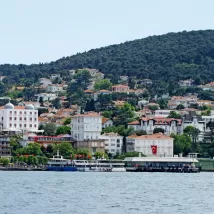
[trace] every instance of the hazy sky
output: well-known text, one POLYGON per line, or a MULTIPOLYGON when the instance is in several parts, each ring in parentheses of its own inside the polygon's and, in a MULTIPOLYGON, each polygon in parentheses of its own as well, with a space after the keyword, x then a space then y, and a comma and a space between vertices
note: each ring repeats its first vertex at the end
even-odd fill
POLYGON ((213 11, 214 5, 214 0, 114 0, 9 0, 1 0, 0 5, 0 64, 5 63, 25 63, 27 64, 53 61, 64 56, 69 56, 81 52, 100 47, 146 37, 152 35, 158 35, 170 32, 176 32, 185 30, 214 29, 214 15, 213 11))

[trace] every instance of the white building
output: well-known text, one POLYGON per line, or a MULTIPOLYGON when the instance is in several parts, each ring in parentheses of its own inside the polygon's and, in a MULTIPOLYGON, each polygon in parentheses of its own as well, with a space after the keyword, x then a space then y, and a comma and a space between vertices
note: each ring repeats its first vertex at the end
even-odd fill
POLYGON ((163 117, 167 118, 172 110, 165 110, 161 109, 159 110, 155 110, 155 117, 163 117))
POLYGON ((147 156, 158 156, 173 157, 173 141, 174 139, 161 133, 157 133, 155 134, 149 135, 135 136, 131 136, 127 137, 126 144, 126 150, 127 152, 131 152, 135 151, 140 152, 147 156))
POLYGON ((167 135, 174 134, 181 134, 183 133, 182 120, 180 119, 171 118, 157 117, 143 117, 139 120, 128 123, 128 127, 134 127, 132 128, 136 131, 138 130, 142 130, 146 131, 147 134, 153 134, 154 129, 157 128, 161 128, 163 129, 165 134, 167 135))
POLYGON ((48 101, 49 101, 53 100, 57 98, 57 95, 54 93, 42 93, 35 95, 37 102, 41 101, 40 100, 40 96, 41 98, 42 96, 43 102, 48 101))
POLYGON ((119 135, 116 133, 103 133, 105 134, 101 135, 101 139, 104 139, 105 141, 105 151, 114 155, 119 154, 121 154, 122 150, 123 142, 123 137, 119 135))
POLYGON ((102 120, 102 128, 104 129, 108 127, 113 126, 113 121, 109 118, 107 118, 103 117, 102 120))
POLYGON ((71 134, 74 139, 78 141, 91 140, 96 140, 100 139, 102 128, 102 116, 99 114, 95 112, 88 112, 88 113, 76 115, 72 117, 71 124, 71 134))
POLYGON ((50 84, 49 86, 48 84, 47 91, 47 92, 51 93, 62 92, 63 90, 63 84, 50 84))
POLYGON ((2 131, 11 131, 36 132, 38 131, 38 110, 35 110, 34 106, 31 104, 24 106, 15 106, 11 103, 9 103, 4 106, 0 107, 0 127, 2 131))
POLYGON ((55 78, 60 78, 60 74, 52 74, 50 78, 53 80, 57 79, 55 78))

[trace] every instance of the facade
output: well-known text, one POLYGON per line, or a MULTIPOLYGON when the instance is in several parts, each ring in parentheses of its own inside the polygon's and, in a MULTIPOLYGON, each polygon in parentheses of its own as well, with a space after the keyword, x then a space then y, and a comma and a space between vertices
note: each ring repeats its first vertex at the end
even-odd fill
POLYGON ((153 134, 154 129, 156 128, 160 128, 164 129, 164 131, 165 135, 176 134, 182 134, 183 132, 182 122, 181 119, 170 118, 158 117, 143 117, 138 121, 134 121, 130 123, 128 123, 128 127, 133 127, 135 131, 136 130, 142 130, 146 131, 147 134, 153 134))
POLYGON ((114 155, 119 154, 123 153, 122 152, 123 141, 123 137, 119 135, 116 133, 103 133, 105 134, 101 135, 101 138, 105 140, 105 151, 108 153, 110 153, 114 155))
POLYGON ((52 84, 52 81, 50 79, 44 78, 40 78, 39 80, 42 87, 45 88, 50 84, 52 84))
POLYGON ((84 148, 88 149, 88 150, 93 156, 96 152, 100 152, 104 153, 105 151, 105 141, 102 139, 95 140, 97 139, 93 140, 87 140, 79 141, 75 141, 72 143, 74 148, 76 149, 80 148, 84 148))
POLYGON ((200 130, 200 132, 198 140, 203 140, 203 138, 205 130, 205 123, 203 118, 201 117, 203 116, 197 115, 195 111, 191 111, 189 112, 187 113, 189 114, 185 114, 182 119, 182 125, 184 130, 187 126, 192 126, 200 130))
POLYGON ((71 122, 71 134, 73 138, 77 141, 92 140, 96 140, 100 139, 102 128, 102 116, 99 114, 95 112, 89 112, 85 114, 81 114, 73 116, 71 122))
POLYGON ((191 79, 187 80, 180 80, 178 83, 180 87, 188 87, 192 86, 192 85, 194 81, 191 79))
POLYGON ((190 106, 192 104, 196 104, 198 100, 197 96, 193 95, 189 96, 173 96, 171 99, 170 101, 169 99, 168 106, 170 109, 174 109, 180 104, 181 104, 186 108, 190 106))
POLYGON ((17 131, 27 132, 25 131, 37 132, 38 130, 38 110, 35 110, 34 106, 31 104, 24 106, 15 106, 11 103, 9 103, 4 106, 0 107, 0 129, 3 131, 12 131, 19 132, 17 131))
POLYGON ((112 86, 112 92, 115 93, 128 93, 130 91, 129 86, 123 85, 114 85, 116 86, 112 86))
POLYGON ((108 90, 99 90, 95 92, 94 93, 94 100, 97 100, 99 95, 102 95, 100 94, 104 95, 108 95, 112 94, 112 92, 108 90))
POLYGON ((131 152, 135 151, 140 152, 147 156, 158 156, 173 157, 173 138, 172 138, 161 133, 157 133, 155 134, 149 135, 135 136, 131 136, 127 137, 126 142, 126 150, 127 152, 131 152))
POLYGON ((155 117, 166 117, 164 118, 168 117, 171 111, 172 110, 165 110, 161 109, 159 110, 155 110, 155 117))
POLYGON ((113 121, 109 118, 107 118, 103 117, 102 120, 102 128, 104 129, 108 127, 113 126, 113 121))
POLYGON ((63 85, 61 84, 51 84, 47 86, 47 92, 51 93, 62 92, 63 90, 63 85))
POLYGON ((57 98, 57 95, 54 93, 42 93, 35 95, 35 97, 38 103, 40 101, 40 97, 42 97, 43 101, 44 102, 53 100, 57 98))
POLYGON ((11 157, 11 153, 10 142, 10 137, 6 136, 0 136, 0 158, 3 157, 9 157, 7 158, 11 157))

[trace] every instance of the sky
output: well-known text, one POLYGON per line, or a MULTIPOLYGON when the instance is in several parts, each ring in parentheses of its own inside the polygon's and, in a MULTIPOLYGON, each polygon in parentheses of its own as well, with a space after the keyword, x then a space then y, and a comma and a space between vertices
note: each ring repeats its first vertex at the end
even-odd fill
POLYGON ((53 61, 57 59, 93 49, 136 39, 173 32, 207 29, 214 29, 214 15, 213 11, 214 5, 214 0, 113 0, 14 0, 10 1, 6 0, 1 0, 0 5, 0 64, 10 63, 11 64, 22 64, 43 63, 53 61))

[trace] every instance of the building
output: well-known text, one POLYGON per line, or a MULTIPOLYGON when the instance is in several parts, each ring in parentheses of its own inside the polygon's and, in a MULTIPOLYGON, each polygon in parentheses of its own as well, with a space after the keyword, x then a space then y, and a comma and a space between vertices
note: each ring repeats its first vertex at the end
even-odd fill
POLYGON ((52 84, 52 81, 50 79, 44 78, 40 78, 39 81, 42 87, 45 88, 50 84, 52 84))
POLYGON ((189 112, 182 117, 182 125, 184 130, 187 126, 192 126, 200 130, 200 134, 199 135, 198 140, 203 140, 203 138, 205 130, 205 124, 204 120, 201 115, 197 115, 195 111, 191 111, 189 112))
POLYGON ((94 100, 97 100, 99 96, 99 95, 103 94, 101 95, 110 95, 113 93, 111 91, 107 90, 99 90, 95 92, 94 93, 94 100))
POLYGON ((158 156, 173 157, 173 138, 170 137, 165 135, 162 133, 158 133, 150 135, 135 136, 137 135, 127 137, 126 142, 126 151, 129 152, 134 152, 132 151, 140 152, 147 156, 158 156))
POLYGON ((35 95, 35 97, 38 103, 40 100, 41 97, 43 101, 44 102, 53 100, 57 98, 57 95, 54 93, 42 93, 35 95))
POLYGON ((61 78, 60 75, 61 74, 52 74, 50 78, 52 79, 50 80, 55 80, 57 78, 61 78))
POLYGON ((171 111, 172 110, 165 110, 161 109, 159 110, 155 110, 155 117, 166 117, 164 118, 168 117, 171 111))
POLYGON ((49 84, 47 87, 47 92, 50 93, 62 92, 63 90, 63 84, 49 84))
POLYGON ((194 81, 191 79, 187 79, 189 80, 180 80, 178 83, 180 87, 188 87, 192 86, 194 81))
POLYGON ((113 121, 109 118, 107 118, 103 117, 102 120, 102 128, 104 129, 108 127, 113 126, 113 121))
POLYGON ((31 104, 24 106, 15 106, 11 103, 9 103, 4 106, 0 106, 0 129, 3 131, 11 131, 20 132, 20 131, 24 132, 28 131, 33 132, 37 132, 38 130, 38 110, 35 110, 34 106, 31 104))
POLYGON ((146 131, 147 134, 153 134, 155 128, 162 128, 164 131, 165 135, 176 134, 182 134, 183 132, 182 120, 180 119, 171 118, 159 117, 142 117, 140 120, 134 121, 130 123, 128 123, 128 127, 133 127, 135 131, 136 130, 142 130, 146 131))
POLYGON ((128 93, 130 91, 129 86, 123 85, 114 85, 116 86, 112 86, 112 92, 115 93, 128 93))
POLYGON ((6 157, 10 158, 11 156, 11 152, 10 141, 10 137, 6 136, 0 136, 0 158, 2 157, 6 157))
POLYGON ((113 155, 120 154, 122 153, 123 140, 123 136, 121 136, 116 133, 103 133, 105 134, 101 135, 101 138, 105 140, 105 152, 110 153, 113 155))
POLYGON ((174 96, 170 99, 168 103, 168 107, 171 109, 175 109, 177 106, 181 104, 182 105, 186 108, 190 106, 192 104, 196 104, 198 100, 197 96, 193 95, 189 95, 191 96, 174 96))
POLYGON ((100 139, 102 128, 102 116, 99 114, 95 112, 88 112, 88 113, 76 115, 72 117, 71 124, 71 134, 74 139, 78 141, 89 140, 96 140, 100 139))
POLYGON ((91 139, 91 140, 75 141, 72 143, 74 148, 76 149, 81 148, 86 148, 89 152, 90 153, 93 155, 97 152, 99 152, 104 153, 105 151, 105 141, 102 139, 91 139))

